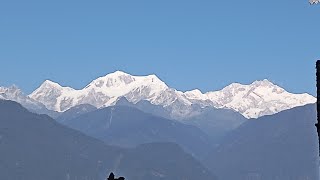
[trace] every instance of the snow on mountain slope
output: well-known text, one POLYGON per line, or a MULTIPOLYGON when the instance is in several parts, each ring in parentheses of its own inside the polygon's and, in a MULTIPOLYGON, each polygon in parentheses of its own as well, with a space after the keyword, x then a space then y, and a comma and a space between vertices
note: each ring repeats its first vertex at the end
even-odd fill
POLYGON ((29 97, 45 105, 48 109, 60 112, 59 110, 61 105, 61 109, 67 107, 69 110, 68 104, 69 106, 69 104, 73 106, 77 105, 75 104, 70 103, 70 99, 77 97, 75 90, 69 87, 63 87, 56 83, 49 80, 46 80, 41 86, 32 93, 29 97))
POLYGON ((45 105, 48 109, 60 112, 66 111, 72 107, 81 104, 90 104, 99 108, 114 105, 122 97, 126 97, 131 103, 136 103, 142 100, 146 100, 155 105, 160 105, 169 110, 174 118, 188 117, 193 115, 194 105, 201 107, 210 107, 231 109, 240 113, 247 118, 255 118, 266 115, 272 114, 295 107, 317 102, 315 98, 308 94, 295 94, 287 92, 282 88, 266 80, 256 81, 249 85, 244 85, 237 83, 233 83, 219 91, 215 91, 204 93, 197 89, 192 91, 182 92, 169 87, 155 75, 141 76, 134 76, 117 70, 116 72, 100 77, 88 84, 85 88, 78 90, 68 87, 63 87, 58 84, 51 81, 47 80, 37 89, 33 93, 28 96, 36 101, 40 102, 45 105))
POLYGON ((83 104, 90 104, 99 108, 102 107, 114 105, 120 97, 126 97, 131 102, 136 103, 142 100, 147 100, 152 103, 166 105, 171 103, 177 99, 182 98, 174 92, 163 82, 155 75, 141 76, 133 76, 120 71, 115 72, 94 80, 83 89, 77 90, 67 87, 63 87, 56 83, 47 80, 37 89, 32 94, 28 95, 33 99, 43 103, 48 108, 59 112, 63 112, 76 105, 83 104))
POLYGON ((34 112, 44 111, 45 110, 45 106, 39 102, 25 95, 17 86, 14 85, 10 87, 0 87, 0 99, 9 100, 17 102, 24 106, 26 108, 34 112))
POLYGON ((269 115, 274 114, 281 111, 295 107, 317 102, 316 101, 316 98, 306 93, 302 94, 296 94, 290 93, 286 91, 282 88, 276 85, 265 79, 261 81, 256 81, 249 85, 243 85, 238 83, 234 83, 224 88, 220 91, 210 92, 206 93, 209 99, 217 104, 218 104, 217 108, 225 108, 232 109, 240 113, 247 118, 257 118, 265 115, 269 115))
POLYGON ((147 100, 152 101, 158 97, 164 90, 168 89, 168 86, 163 82, 155 75, 141 76, 133 76, 126 73, 119 71, 115 72, 99 78, 93 81, 81 91, 95 91, 96 93, 100 93, 106 96, 112 98, 105 104, 106 106, 114 104, 117 99, 122 96, 126 96, 130 101, 135 103, 141 100, 147 100))

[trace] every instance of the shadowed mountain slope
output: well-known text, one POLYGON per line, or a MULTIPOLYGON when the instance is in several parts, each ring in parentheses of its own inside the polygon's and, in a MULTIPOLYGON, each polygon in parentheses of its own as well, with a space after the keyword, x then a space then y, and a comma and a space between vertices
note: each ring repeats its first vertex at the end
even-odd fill
POLYGON ((0 179, 51 180, 88 180, 102 180, 109 172, 114 171, 125 175, 128 180, 133 179, 138 175, 143 180, 148 180, 152 179, 156 180, 164 179, 152 172, 161 172, 168 179, 173 179, 177 177, 194 179, 198 177, 208 180, 215 179, 207 170, 189 155, 176 145, 170 143, 156 144, 151 144, 145 145, 150 148, 143 148, 146 146, 137 147, 133 149, 126 149, 107 145, 100 141, 61 125, 46 115, 39 115, 29 112, 19 104, 11 101, 6 101, 0 100, 0 179), (152 156, 154 161, 139 161, 152 156), (153 153, 158 152, 156 157, 153 153), (184 172, 194 172, 188 174, 184 172), (165 168, 169 167, 170 171, 165 168), (134 158, 131 154, 135 154, 134 158))

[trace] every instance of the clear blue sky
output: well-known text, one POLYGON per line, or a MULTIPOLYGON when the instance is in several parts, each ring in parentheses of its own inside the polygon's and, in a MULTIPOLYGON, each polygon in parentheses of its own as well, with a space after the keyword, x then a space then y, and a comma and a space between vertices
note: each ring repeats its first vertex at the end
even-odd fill
POLYGON ((156 74, 170 86, 180 90, 187 90, 198 88, 204 92, 219 89, 232 82, 249 83, 255 80, 266 78, 282 86, 291 92, 315 94, 315 60, 320 58, 320 5, 310 6, 306 0, 271 0, 263 1, 243 0, 239 1, 191 0, 123 0, 71 1, 30 1, 0 1, 0 86, 18 85, 24 92, 29 93, 42 83, 45 79, 50 79, 66 86, 81 88, 95 78, 117 70, 121 70, 135 75, 156 74))

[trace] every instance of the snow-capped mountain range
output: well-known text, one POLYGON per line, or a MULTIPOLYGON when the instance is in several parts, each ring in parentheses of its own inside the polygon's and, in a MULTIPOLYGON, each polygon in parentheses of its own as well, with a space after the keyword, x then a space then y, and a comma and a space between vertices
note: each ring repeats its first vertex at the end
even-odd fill
POLYGON ((276 113, 291 108, 317 102, 316 98, 306 93, 302 94, 294 94, 289 92, 267 80, 256 81, 251 84, 247 85, 236 83, 231 84, 221 90, 204 93, 197 89, 192 91, 182 92, 168 86, 155 75, 141 76, 134 76, 121 71, 117 71, 104 76, 100 77, 88 84, 85 88, 77 90, 70 87, 63 87, 57 83, 47 80, 38 88, 28 96, 22 96, 21 90, 17 90, 19 93, 4 87, 0 88, 0 98, 14 100, 14 101, 27 103, 26 101, 39 106, 43 105, 50 110, 59 112, 63 112, 75 106, 82 104, 90 104, 98 108, 115 105, 121 97, 125 97, 129 102, 136 103, 142 100, 146 100, 155 105, 160 105, 171 112, 172 118, 181 118, 193 116, 195 107, 201 108, 208 107, 231 109, 240 113, 247 118, 255 118, 276 113))
POLYGON ((46 107, 41 103, 25 95, 17 86, 14 85, 10 87, 0 87, 0 99, 12 100, 18 102, 24 106, 28 109, 34 111, 40 110, 42 109, 46 109, 46 107))

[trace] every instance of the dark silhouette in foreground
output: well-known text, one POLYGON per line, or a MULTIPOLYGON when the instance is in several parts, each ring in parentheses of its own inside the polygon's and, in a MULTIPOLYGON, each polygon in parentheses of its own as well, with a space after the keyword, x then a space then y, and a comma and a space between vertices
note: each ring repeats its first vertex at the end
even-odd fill
POLYGON ((108 180, 125 180, 125 178, 123 177, 115 178, 114 174, 113 173, 112 171, 107 179, 108 180))
POLYGON ((317 91, 317 123, 315 125, 317 128, 318 135, 319 145, 320 143, 320 126, 319 122, 320 116, 320 100, 319 102, 320 94, 320 61, 319 59, 316 63, 316 79, 317 83, 316 81, 317 91))

